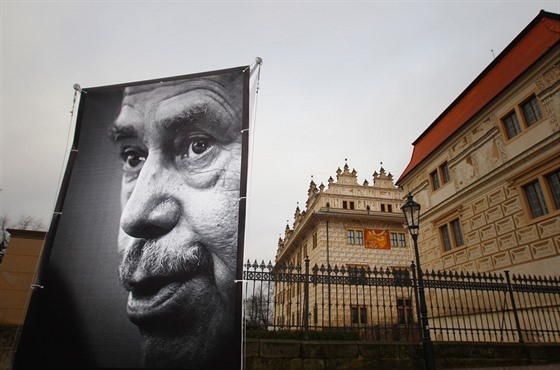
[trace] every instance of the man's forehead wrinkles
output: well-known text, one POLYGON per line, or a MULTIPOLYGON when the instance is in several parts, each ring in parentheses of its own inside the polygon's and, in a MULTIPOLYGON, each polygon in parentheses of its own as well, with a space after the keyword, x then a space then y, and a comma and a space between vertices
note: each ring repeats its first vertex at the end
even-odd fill
POLYGON ((161 119, 157 119, 160 126, 166 129, 178 129, 182 124, 190 122, 203 117, 208 114, 208 104, 205 102, 197 102, 193 104, 187 104, 184 108, 180 110, 168 117, 162 117, 161 119))
POLYGON ((216 128, 221 127, 231 129, 236 126, 230 126, 231 122, 241 121, 236 118, 232 108, 226 102, 221 99, 217 99, 213 96, 204 94, 203 99, 198 99, 193 101, 189 101, 175 111, 160 113, 162 112, 156 112, 156 124, 164 129, 172 131, 176 131, 184 125, 195 124, 210 124, 216 128))

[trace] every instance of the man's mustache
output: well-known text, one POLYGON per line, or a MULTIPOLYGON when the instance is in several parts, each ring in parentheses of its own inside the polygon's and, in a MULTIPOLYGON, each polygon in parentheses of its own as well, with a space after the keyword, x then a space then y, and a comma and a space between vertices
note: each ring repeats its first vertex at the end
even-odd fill
POLYGON ((130 245, 125 248, 123 258, 119 267, 119 278, 121 283, 127 290, 131 290, 133 285, 143 280, 154 278, 178 278, 185 279, 198 274, 203 274, 209 276, 213 276, 213 260, 211 255, 205 247, 200 243, 196 243, 192 245, 179 247, 156 240, 135 239, 131 238, 130 245))

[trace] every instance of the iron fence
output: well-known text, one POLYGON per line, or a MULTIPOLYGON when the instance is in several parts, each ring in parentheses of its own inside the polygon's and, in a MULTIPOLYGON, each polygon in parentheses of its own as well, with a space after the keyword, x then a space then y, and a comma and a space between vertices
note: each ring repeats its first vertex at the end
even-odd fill
MULTIPOLYGON (((310 333, 346 333, 363 340, 419 341, 422 335, 419 323, 418 286, 415 265, 411 264, 410 268, 365 268, 358 266, 310 267, 307 259, 304 265, 297 266, 267 263, 247 262, 244 273, 244 305, 245 325, 248 330, 300 332, 307 339, 310 333)), ((521 342, 560 342, 560 281, 558 277, 544 277, 511 275, 507 272, 491 274, 425 271, 423 281, 430 329, 434 341, 521 342)))

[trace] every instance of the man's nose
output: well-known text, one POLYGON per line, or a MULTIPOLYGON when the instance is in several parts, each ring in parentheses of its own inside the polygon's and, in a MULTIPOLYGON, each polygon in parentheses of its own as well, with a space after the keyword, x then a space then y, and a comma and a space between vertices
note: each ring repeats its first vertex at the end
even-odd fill
POLYGON ((164 167, 157 163, 157 158, 152 157, 148 157, 136 181, 135 187, 124 208, 121 218, 121 228, 129 235, 136 238, 142 238, 147 239, 161 236, 167 233, 173 229, 179 220, 181 210, 178 202, 169 189, 169 176, 166 176, 164 167))

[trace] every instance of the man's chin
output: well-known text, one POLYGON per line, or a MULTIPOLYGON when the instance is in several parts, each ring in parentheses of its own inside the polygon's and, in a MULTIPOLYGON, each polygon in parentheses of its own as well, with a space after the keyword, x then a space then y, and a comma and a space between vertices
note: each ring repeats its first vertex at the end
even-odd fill
POLYGON ((144 357, 145 366, 148 368, 167 368, 171 369, 175 368, 188 369, 220 369, 239 368, 239 354, 235 345, 236 341, 233 335, 233 330, 224 332, 217 336, 208 333, 202 336, 198 335, 175 335, 172 333, 147 333, 141 330, 143 339, 144 357))

